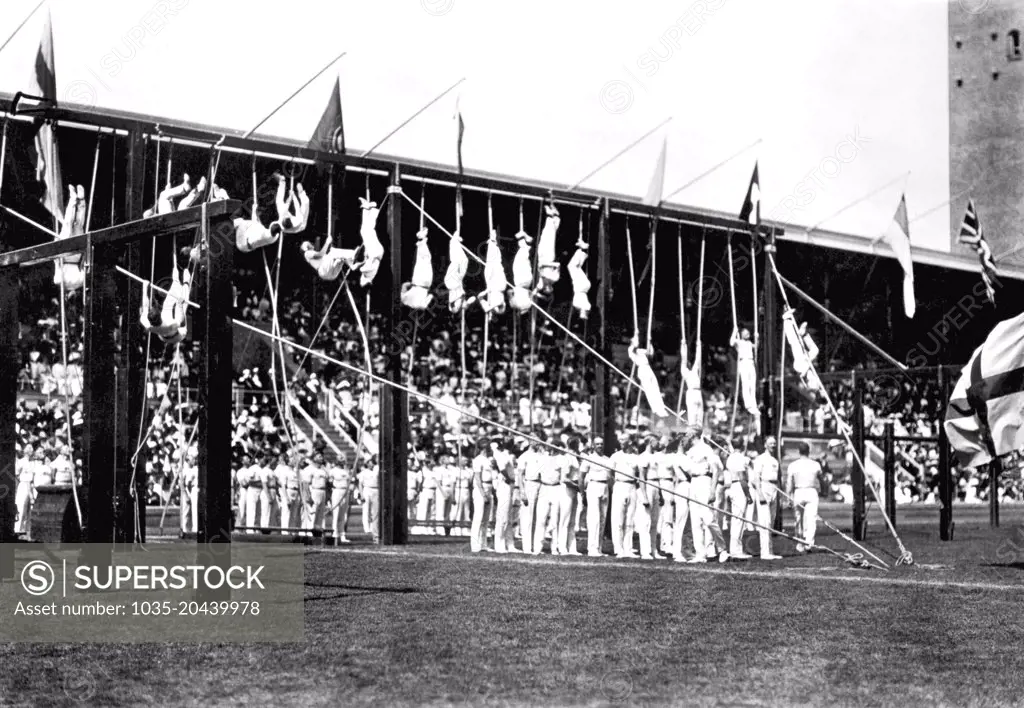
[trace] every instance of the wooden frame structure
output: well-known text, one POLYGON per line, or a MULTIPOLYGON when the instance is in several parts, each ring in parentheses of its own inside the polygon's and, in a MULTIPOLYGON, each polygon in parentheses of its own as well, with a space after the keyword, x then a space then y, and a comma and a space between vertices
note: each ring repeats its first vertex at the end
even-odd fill
MULTIPOLYGON (((598 245, 590 275, 598 287, 597 311, 601 324, 597 349, 608 357, 611 348, 605 337, 611 248, 609 221, 611 213, 650 217, 650 209, 635 199, 583 189, 571 190, 525 180, 513 181, 481 173, 458 175, 450 168, 383 157, 357 157, 313 150, 297 143, 249 137, 204 126, 86 108, 49 107, 32 118, 58 122, 69 129, 112 133, 128 142, 125 190, 120 212, 126 223, 79 236, 0 254, 0 418, 0 484, 16 489, 14 461, 17 358, 17 267, 55 260, 63 254, 81 253, 88 267, 84 399, 85 435, 83 480, 89 495, 83 514, 88 520, 87 541, 125 543, 134 541, 136 524, 145 533, 145 507, 132 502, 144 497, 145 476, 130 466, 132 431, 138 430, 144 411, 144 333, 136 317, 141 291, 116 273, 115 264, 138 274, 149 259, 152 239, 201 228, 207 243, 194 297, 202 306, 193 319, 193 331, 201 341, 199 451, 199 543, 230 542, 231 390, 231 282, 234 248, 233 218, 249 214, 244 203, 228 200, 148 219, 142 219, 146 140, 174 140, 175 144, 303 163, 335 165, 351 171, 388 176, 390 192, 401 190, 402 179, 556 202, 584 209, 599 208, 598 245)), ((382 544, 405 544, 408 536, 406 493, 408 402, 404 392, 385 386, 381 392, 380 471, 382 544)), ((389 267, 380 271, 392 295, 382 307, 382 333, 388 342, 402 316, 398 284, 402 282, 402 201, 393 198, 388 205, 389 267)), ((665 204, 659 211, 658 218, 726 233, 750 231, 746 222, 665 204)), ((595 422, 604 438, 609 453, 616 443, 606 367, 596 363, 598 382, 595 422)), ((0 548, 14 539, 14 494, 0 498, 0 548)), ((400 359, 392 356, 384 377, 402 383, 400 359)), ((0 578, 13 571, 13 558, 5 552, 0 553, 0 578)), ((10 111, 11 100, 0 95, 0 111, 10 111)), ((769 426, 774 407, 766 400, 769 426)))

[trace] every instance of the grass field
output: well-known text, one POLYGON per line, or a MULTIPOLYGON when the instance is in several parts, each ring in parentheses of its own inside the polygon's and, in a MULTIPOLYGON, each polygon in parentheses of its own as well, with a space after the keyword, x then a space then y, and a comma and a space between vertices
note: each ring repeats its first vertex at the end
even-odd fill
MULTIPOLYGON (((1007 509, 1002 530, 988 530, 986 510, 959 511, 955 542, 939 543, 933 515, 901 519, 901 532, 917 564, 887 573, 854 569, 823 553, 796 557, 788 540, 778 544, 786 559, 772 563, 753 561, 698 565, 604 559, 471 555, 465 539, 419 539, 407 548, 389 549, 360 544, 340 550, 310 550, 306 559, 306 643, 272 645, 0 645, 0 702, 4 705, 235 705, 240 706, 459 705, 1018 705, 1024 702, 1024 669, 1020 640, 1024 627, 1024 536, 1007 509)), ((821 540, 839 549, 841 540, 825 532, 821 540)), ((885 545, 876 523, 874 539, 885 545)))

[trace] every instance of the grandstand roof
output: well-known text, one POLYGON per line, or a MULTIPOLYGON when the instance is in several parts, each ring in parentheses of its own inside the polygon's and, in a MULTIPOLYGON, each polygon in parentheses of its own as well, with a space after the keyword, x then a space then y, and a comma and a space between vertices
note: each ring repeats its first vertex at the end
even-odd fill
MULTIPOLYGON (((266 124, 267 141, 289 149, 306 142, 337 76, 341 81, 348 143, 357 155, 460 77, 468 77, 459 90, 466 122, 465 161, 470 174, 542 191, 569 185, 671 115, 672 122, 582 185, 581 196, 607 195, 635 205, 646 191, 663 135, 668 137, 666 194, 693 180, 757 140, 762 141, 668 200, 669 210, 726 222, 734 221, 755 158, 760 161, 765 218, 792 239, 849 251, 891 256, 888 246, 872 241, 883 232, 902 190, 906 189, 916 261, 963 270, 978 269, 970 254, 949 254, 949 195, 947 8, 945 3, 868 4, 845 0, 824 4, 803 0, 768 6, 755 0, 709 0, 685 7, 662 1, 627 7, 613 2, 517 3, 514 8, 449 0, 410 0, 399 13, 384 4, 292 3, 287 13, 267 14, 238 1, 168 0, 143 13, 129 0, 110 0, 104 7, 109 20, 107 32, 76 33, 76 24, 95 11, 84 4, 52 1, 58 91, 62 105, 116 118, 136 118, 139 105, 162 117, 149 120, 215 134, 241 135, 342 48, 350 53, 266 124), (825 162, 852 136, 862 149, 832 177, 825 162), (789 194, 801 197, 800 209, 779 209, 789 194), (811 184, 810 204, 799 190, 811 184)), ((454 93, 428 110, 381 148, 379 158, 454 173, 454 93)), ((40 12, 0 56, 0 87, 17 91, 31 67, 43 19, 40 12)), ((11 0, 0 30, 5 36, 34 5, 34 0, 11 0)), ((1007 269, 1009 278, 1024 279, 1024 269, 1007 269)))

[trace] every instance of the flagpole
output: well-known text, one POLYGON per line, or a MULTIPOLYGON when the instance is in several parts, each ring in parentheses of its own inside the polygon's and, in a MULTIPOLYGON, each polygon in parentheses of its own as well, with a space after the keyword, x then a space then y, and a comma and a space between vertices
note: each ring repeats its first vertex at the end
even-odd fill
POLYGON ((566 190, 570 193, 574 191, 590 178, 596 174, 623 155, 631 150, 651 135, 674 119, 670 116, 659 124, 631 143, 584 177, 575 184, 566 190))
POLYGON ((244 135, 243 139, 249 138, 273 116, 313 82, 347 54, 346 50, 333 59, 287 98, 287 99, 275 108, 253 128, 244 135))
POLYGON ((891 186, 893 184, 908 177, 912 171, 908 171, 900 175, 845 206, 838 211, 813 225, 813 226, 807 229, 808 233, 816 230, 823 224, 845 212, 854 206, 863 202, 869 198, 891 186))
POLYGON ((744 153, 763 142, 763 137, 748 145, 727 158, 703 173, 675 190, 663 198, 662 202, 667 201, 677 194, 708 176, 744 153))
POLYGON ((1 53, 20 31, 33 15, 45 4, 46 0, 41 0, 30 12, 0 47, 0 51, 1 53))
POLYGON ((943 207, 950 205, 955 200, 971 192, 974 186, 972 185, 966 189, 962 190, 945 201, 932 207, 913 217, 908 219, 908 224, 914 223, 943 207))
POLYGON ((462 77, 456 82, 413 114, 361 155, 361 157, 366 157, 369 155, 413 120, 433 105, 464 82, 467 77, 462 77))

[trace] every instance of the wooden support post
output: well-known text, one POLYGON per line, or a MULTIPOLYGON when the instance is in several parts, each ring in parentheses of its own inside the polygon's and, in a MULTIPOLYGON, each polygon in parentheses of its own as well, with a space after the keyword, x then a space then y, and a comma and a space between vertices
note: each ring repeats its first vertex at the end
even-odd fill
MULTIPOLYGON (((853 495, 853 536, 855 540, 863 541, 866 533, 865 482, 864 471, 854 462, 850 470, 853 495)), ((859 455, 861 460, 865 460, 865 439, 863 402, 864 388, 864 380, 854 374, 854 397, 852 431, 852 437, 857 455, 859 455)))
POLYGON ((194 336, 200 340, 198 444, 198 543, 220 558, 226 554, 212 546, 230 543, 232 512, 231 466, 232 355, 233 348, 232 313, 232 275, 234 256, 234 229, 230 213, 207 221, 207 206, 203 205, 203 226, 205 231, 199 269, 197 273, 199 298, 202 308, 193 314, 194 336))
POLYGON ((895 431, 894 422, 890 420, 885 423, 883 448, 884 456, 884 494, 885 510, 894 527, 896 526, 896 502, 895 498, 896 488, 896 462, 895 431))
MULTIPOLYGON (((762 375, 761 395, 763 405, 761 419, 761 435, 763 439, 774 437, 779 429, 780 421, 776 421, 776 365, 775 344, 777 337, 775 328, 777 287, 767 256, 762 264, 763 282, 763 299, 764 307, 761 337, 762 375)), ((783 532, 783 502, 782 495, 777 494, 770 511, 773 529, 783 532)), ((777 251, 774 228, 765 235, 764 253, 774 255, 777 251)), ((776 456, 781 468, 781 440, 777 441, 776 456)), ((751 257, 752 261, 756 259, 757 253, 752 250, 751 257)), ((782 395, 780 377, 778 395, 782 395)))
POLYGON ((18 374, 21 367, 21 357, 18 349, 19 321, 18 312, 19 284, 16 270, 11 268, 0 269, 0 580, 14 578, 14 552, 13 548, 16 510, 15 497, 17 486, 16 457, 16 421, 18 374))
POLYGON ((111 544, 117 537, 115 508, 117 450, 116 446, 117 396, 111 393, 116 391, 117 349, 114 335, 118 326, 118 276, 115 270, 122 247, 113 245, 95 245, 89 242, 84 259, 88 265, 85 284, 87 295, 84 310, 85 349, 83 399, 84 437, 83 485, 87 488, 88 498, 82 521, 87 527, 85 537, 89 544, 111 544))
MULTIPOLYGON (((607 322, 610 311, 610 293, 611 287, 610 268, 609 201, 602 198, 598 225, 597 254, 596 262, 597 298, 595 313, 599 319, 597 350, 610 362, 612 357, 608 340, 607 322)), ((608 456, 617 451, 616 426, 616 418, 610 391, 610 374, 607 365, 593 358, 595 370, 595 384, 596 392, 593 421, 595 433, 603 436, 604 446, 600 454, 608 456)))
MULTIPOLYGON (((407 393, 388 386, 382 386, 380 392, 380 454, 379 458, 380 516, 380 540, 383 545, 405 545, 408 541, 408 513, 406 495, 408 456, 408 416, 407 393)), ((389 294, 384 299, 381 315, 381 333, 383 341, 390 342, 398 335, 402 314, 399 285, 402 281, 402 200, 399 192, 401 185, 399 167, 396 163, 391 169, 388 208, 388 226, 390 238, 389 269, 380 271, 378 277, 383 276, 383 291, 389 294)), ((387 357, 386 371, 380 373, 391 382, 404 383, 400 355, 387 357)))
MULTIPOLYGON (((767 437, 774 434, 777 428, 775 398, 776 359, 775 355, 776 337, 776 284, 767 257, 762 267, 763 277, 763 313, 760 313, 763 318, 760 336, 761 352, 761 396, 762 400, 761 427, 762 437, 767 437)), ((765 252, 774 254, 776 250, 774 230, 770 230, 763 238, 765 252)), ((757 256, 756 249, 752 249, 751 260, 755 263, 757 256)), ((760 236, 755 243, 761 243, 760 236)))
POLYGON ((1002 464, 999 458, 994 458, 989 465, 989 499, 990 527, 995 528, 999 528, 999 480, 1002 464))
MULTIPOLYGON (((119 300, 122 305, 117 389, 118 405, 116 482, 117 528, 116 541, 126 543, 145 542, 145 505, 146 489, 145 458, 141 455, 134 470, 130 461, 137 443, 141 422, 146 410, 145 374, 148 363, 145 359, 146 335, 136 315, 141 305, 141 290, 135 283, 122 278, 119 283, 119 300)), ((129 133, 126 159, 127 175, 125 186, 124 217, 128 221, 142 219, 144 210, 145 144, 141 126, 137 126, 129 133)), ((137 274, 143 271, 143 252, 149 253, 151 245, 133 241, 124 246, 125 269, 137 274)))
MULTIPOLYGON (((950 450, 950 446, 944 425, 939 425, 939 466, 940 534, 940 541, 952 541, 954 525, 953 518, 954 482, 953 480, 950 450)), ((951 391, 949 378, 945 371, 940 368, 940 390, 943 390, 941 401, 949 401, 951 391)))

